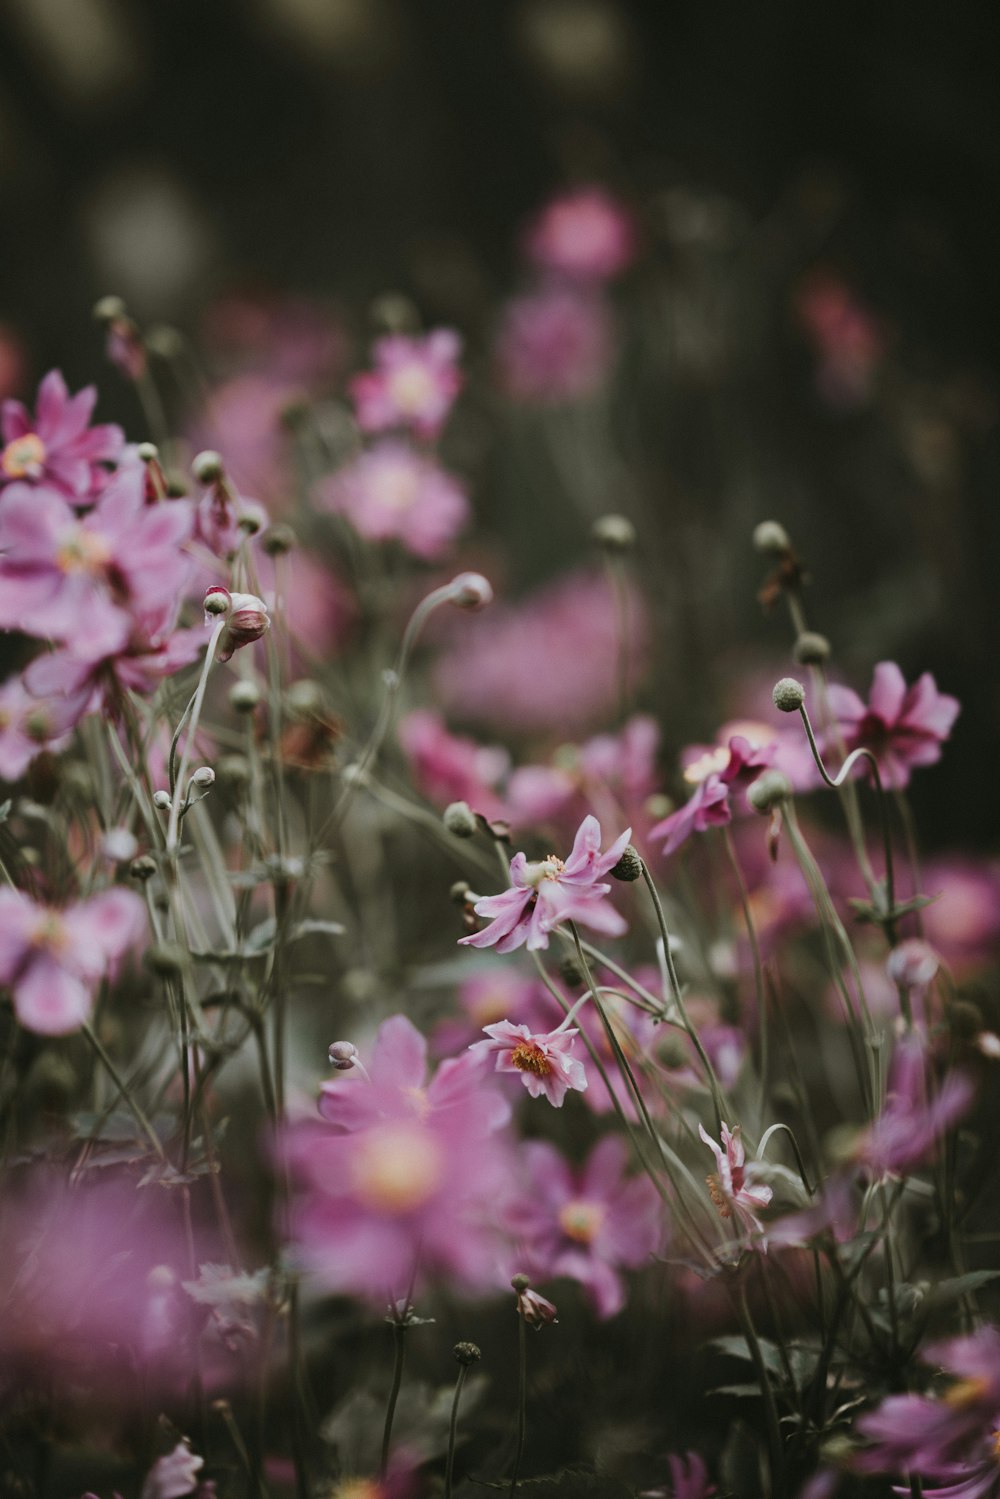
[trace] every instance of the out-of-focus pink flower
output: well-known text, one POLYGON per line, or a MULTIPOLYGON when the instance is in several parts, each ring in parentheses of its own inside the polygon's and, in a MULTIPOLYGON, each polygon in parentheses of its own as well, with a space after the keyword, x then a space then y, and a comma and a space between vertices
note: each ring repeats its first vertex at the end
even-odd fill
POLYGON ((663 840, 662 852, 666 855, 673 853, 692 833, 705 831, 708 827, 728 824, 732 819, 731 790, 749 785, 763 769, 771 765, 774 755, 772 745, 754 746, 742 735, 732 735, 727 747, 717 747, 713 752, 690 764, 685 771, 685 778, 696 783, 696 790, 685 805, 651 828, 648 837, 663 840))
POLYGON ((277 509, 286 498, 289 487, 290 433, 283 419, 285 411, 303 402, 307 391, 299 381, 282 378, 273 373, 254 372, 239 374, 215 386, 198 416, 192 435, 193 446, 199 451, 208 447, 225 455, 227 467, 241 487, 263 497, 277 509))
POLYGON ((815 272, 804 281, 795 299, 795 307, 800 322, 819 359, 816 380, 821 395, 834 407, 856 407, 869 399, 877 372, 885 353, 885 333, 876 317, 860 303, 852 290, 838 277, 827 272, 815 272))
POLYGON ((934 900, 920 913, 927 938, 952 966, 962 967, 992 958, 1000 935, 1000 868, 996 864, 951 858, 927 861, 923 873, 922 888, 934 900))
POLYGON ((605 821, 616 817, 635 825, 642 822, 644 804, 656 787, 656 757, 660 732, 655 720, 645 715, 633 715, 618 734, 601 734, 578 746, 562 746, 549 765, 527 765, 516 768, 509 777, 505 798, 510 820, 526 825, 558 819, 561 823, 576 813, 575 822, 593 808, 605 821))
POLYGON ((194 509, 194 536, 217 556, 224 559, 230 559, 248 534, 254 534, 267 527, 268 517, 265 508, 257 501, 238 494, 229 482, 223 479, 206 486, 194 509))
MULTIPOLYGON (((615 597, 605 574, 583 570, 561 577, 537 593, 512 603, 496 604, 479 616, 463 617, 450 634, 455 643, 438 661, 434 675, 435 688, 446 711, 499 729, 558 734, 561 739, 585 729, 612 707, 617 698, 620 661, 620 629, 615 597)), ((628 677, 633 689, 638 684, 649 647, 648 615, 642 596, 633 588, 628 595, 630 660, 628 677)))
POLYGON ((509 299, 504 308, 495 338, 494 355, 500 387, 510 396, 519 401, 557 404, 584 398, 597 392, 607 380, 615 358, 617 342, 613 312, 605 297, 598 292, 561 285, 546 286, 509 299))
POLYGON ((520 974, 511 964, 497 962, 472 973, 458 984, 457 995, 460 1014, 440 1020, 433 1033, 432 1042, 436 1055, 447 1055, 466 1048, 480 1037, 485 1026, 511 1017, 517 1024, 527 1024, 532 1031, 546 1030, 546 1022, 551 1024, 556 1005, 539 981, 520 974))
MULTIPOLYGON (((732 1131, 724 1121, 721 1127, 721 1146, 708 1135, 703 1126, 699 1124, 699 1133, 702 1140, 712 1151, 716 1159, 717 1172, 707 1178, 711 1198, 720 1215, 725 1219, 736 1217, 748 1237, 754 1234, 763 1236, 764 1228, 756 1214, 770 1203, 773 1193, 770 1187, 752 1182, 753 1167, 745 1165, 745 1149, 741 1136, 741 1126, 736 1126, 732 1131)), ((766 1249, 766 1244, 761 1237, 761 1247, 766 1249)))
POLYGON ((640 1499, 710 1499, 717 1491, 715 1485, 710 1482, 706 1465, 700 1455, 689 1450, 684 1456, 670 1454, 667 1459, 670 1472, 670 1486, 642 1492, 640 1499))
POLYGON ((631 213, 600 186, 586 186, 556 197, 545 206, 525 235, 525 249, 529 258, 538 266, 572 279, 586 281, 605 281, 617 276, 633 261, 636 251, 636 228, 631 213))
POLYGON ((546 1096, 554 1107, 562 1107, 567 1090, 584 1091, 588 1085, 585 1069, 581 1062, 570 1055, 577 1032, 576 1028, 533 1034, 525 1024, 516 1025, 506 1020, 483 1028, 490 1039, 474 1043, 469 1049, 475 1055, 496 1055, 495 1071, 520 1074, 530 1097, 546 1096))
POLYGON ((397 733, 418 789, 431 801, 443 808, 454 801, 464 801, 488 819, 506 816, 504 804, 496 789, 509 767, 509 755, 502 747, 477 744, 472 738, 450 734, 440 715, 430 710, 415 710, 400 720, 397 733))
POLYGON ((22 776, 34 758, 45 749, 57 753, 69 744, 72 729, 78 719, 77 704, 64 698, 41 699, 28 692, 21 677, 16 677, 0 686, 0 780, 15 781, 22 776))
POLYGON ((544 860, 529 863, 524 852, 517 853, 509 865, 511 888, 501 894, 476 901, 475 914, 490 918, 489 925, 479 932, 458 940, 461 944, 479 947, 496 946, 499 952, 508 952, 526 944, 529 951, 547 948, 550 932, 563 921, 574 920, 611 936, 621 935, 627 928, 622 916, 602 901, 612 887, 600 879, 616 865, 630 840, 631 829, 626 829, 604 854, 600 853, 601 831, 596 818, 588 815, 579 827, 570 856, 564 861, 552 855, 544 860))
POLYGON ((863 747, 871 751, 878 761, 883 784, 895 789, 904 789, 909 781, 911 769, 936 763, 940 759, 942 746, 949 736, 961 706, 955 698, 938 692, 934 678, 930 673, 923 673, 909 689, 900 669, 894 662, 881 662, 875 668, 870 699, 867 705, 850 689, 836 685, 829 687, 829 700, 839 734, 848 752, 863 747))
POLYGON ((92 504, 107 482, 108 468, 119 459, 125 441, 121 429, 114 425, 88 426, 97 396, 96 388, 88 387, 71 397, 60 372, 51 370, 44 378, 39 388, 35 417, 18 400, 4 400, 0 420, 5 447, 0 455, 0 492, 16 481, 30 485, 47 484, 79 506, 92 504))
POLYGON ((25 379, 27 364, 26 353, 22 340, 14 329, 8 323, 0 323, 0 400, 8 398, 21 388, 25 379))
POLYGON ((944 1133, 968 1111, 975 1092, 971 1077, 953 1072, 947 1073, 935 1091, 930 1088, 927 1041, 915 1029, 898 1040, 890 1072, 886 1103, 881 1113, 861 1135, 854 1158, 878 1176, 902 1175, 931 1158, 944 1133))
POLYGON ((145 930, 145 909, 139 897, 131 891, 115 888, 61 910, 38 905, 19 890, 0 889, 0 983, 11 990, 18 1020, 27 1028, 42 1034, 63 1034, 76 1030, 90 1017, 94 988, 145 930))
POLYGON ((317 494, 320 505, 345 516, 360 534, 374 541, 395 539, 415 555, 429 560, 442 556, 469 518, 468 500, 457 480, 431 459, 419 453, 397 438, 382 439, 318 486, 317 494))
POLYGON ((156 1460, 146 1477, 141 1493, 141 1499, 183 1499, 194 1492, 198 1484, 198 1474, 204 1466, 204 1459, 194 1454, 187 1439, 182 1439, 172 1451, 156 1460))
POLYGON ((422 438, 433 440, 441 431, 464 380, 458 364, 462 345, 458 334, 449 329, 436 329, 420 338, 396 334, 377 339, 373 348, 375 369, 358 375, 349 383, 358 423, 365 432, 380 432, 396 427, 409 428, 422 438))
POLYGON ((173 629, 180 600, 176 598, 160 609, 133 613, 132 633, 122 647, 94 660, 80 660, 68 647, 36 659, 22 675, 27 690, 39 698, 60 706, 75 721, 85 712, 101 708, 114 717, 120 713, 125 690, 148 695, 159 681, 194 661, 203 652, 206 642, 203 628, 173 629))
POLYGON ((82 520, 55 489, 18 484, 5 492, 0 518, 0 625, 64 643, 79 658, 94 660, 123 648, 132 630, 135 613, 177 603, 190 573, 190 561, 181 549, 192 532, 191 506, 181 500, 147 506, 141 465, 121 470, 110 482, 96 505, 82 520))
POLYGON ((582 1284, 599 1317, 608 1318, 620 1311, 626 1299, 620 1269, 640 1267, 658 1250, 663 1234, 659 1197, 648 1178, 626 1176, 627 1148, 619 1136, 607 1135, 597 1144, 580 1170, 573 1170, 553 1145, 535 1140, 521 1146, 521 1191, 511 1204, 512 1225, 519 1242, 517 1252, 531 1275, 545 1280, 564 1275, 582 1284))

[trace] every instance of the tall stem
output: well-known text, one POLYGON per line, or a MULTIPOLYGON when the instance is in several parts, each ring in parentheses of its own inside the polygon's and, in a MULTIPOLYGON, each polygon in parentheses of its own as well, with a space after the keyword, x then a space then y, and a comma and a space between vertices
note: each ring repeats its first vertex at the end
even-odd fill
POLYGON ((217 620, 210 638, 198 685, 190 706, 190 722, 181 759, 177 782, 172 795, 166 845, 168 854, 173 854, 177 848, 180 816, 184 794, 184 786, 188 764, 196 735, 208 679, 214 659, 217 645, 225 625, 225 616, 217 620))
POLYGON ((382 1441, 380 1464, 380 1474, 383 1479, 387 1471, 392 1430, 397 1402, 402 1380, 405 1355, 405 1340, 406 1326, 401 1320, 394 1320, 392 1324, 394 1341, 394 1365, 392 1385, 388 1399, 382 1441))
POLYGON ((526 1324, 523 1315, 519 1312, 518 1318, 519 1330, 518 1355, 518 1400, 516 1445, 511 1483, 509 1493, 512 1497, 516 1492, 525 1442, 526 1426, 526 1324))

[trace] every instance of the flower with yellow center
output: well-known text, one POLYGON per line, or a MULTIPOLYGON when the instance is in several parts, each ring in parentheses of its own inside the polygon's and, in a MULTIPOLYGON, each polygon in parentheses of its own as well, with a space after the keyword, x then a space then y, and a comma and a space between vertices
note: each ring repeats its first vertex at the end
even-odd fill
POLYGON ((412 1122, 380 1125, 359 1138, 351 1167, 353 1184, 361 1201, 373 1211, 401 1216, 424 1206, 441 1186, 444 1177, 445 1161, 442 1147, 431 1132, 412 1122))
POLYGON ((42 473, 47 454, 46 446, 36 433, 28 433, 8 443, 0 456, 0 468, 10 479, 38 478, 42 473))
POLYGON ((605 1204, 584 1199, 569 1200, 558 1212, 559 1225, 565 1235, 576 1243, 583 1245, 591 1245, 598 1233, 605 1218, 607 1209, 605 1204))
POLYGON ((106 537, 79 527, 67 534, 56 552, 56 565, 66 575, 82 572, 93 576, 103 572, 113 557, 112 547, 106 537))

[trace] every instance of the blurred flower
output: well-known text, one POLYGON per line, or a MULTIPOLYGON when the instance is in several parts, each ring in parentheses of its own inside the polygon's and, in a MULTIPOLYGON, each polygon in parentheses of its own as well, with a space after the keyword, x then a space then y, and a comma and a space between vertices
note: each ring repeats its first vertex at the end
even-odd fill
POLYGON ((21 677, 15 677, 0 686, 0 779, 14 781, 20 778, 34 759, 46 749, 57 754, 69 744, 72 729, 78 719, 77 704, 67 699, 41 699, 28 691, 21 677))
POLYGON ((853 407, 863 404, 871 395, 874 379, 885 353, 885 335, 878 321, 858 300, 849 286, 836 276, 826 272, 814 272, 800 285, 795 300, 795 308, 801 325, 819 358, 816 380, 820 393, 832 406, 853 407))
POLYGON ((961 706, 955 698, 938 692, 933 676, 926 672, 908 689, 899 666, 891 662, 881 662, 875 668, 870 701, 867 705, 850 689, 835 684, 828 689, 830 708, 836 720, 837 731, 848 752, 863 747, 871 751, 878 761, 883 784, 894 789, 906 788, 912 768, 936 763, 940 758, 942 745, 948 738, 961 706))
POLYGON ((257 501, 238 494, 226 480, 222 479, 206 486, 194 509, 194 536, 216 555, 224 559, 231 558, 245 538, 249 529, 251 534, 263 530, 268 522, 267 511, 257 501))
POLYGON ((545 206, 525 235, 525 252, 536 265, 572 279, 601 282, 617 276, 633 261, 636 251, 636 229, 631 213, 600 186, 586 186, 556 197, 545 206))
POLYGON ((666 855, 673 853, 694 832, 729 823, 732 816, 730 790, 749 785, 761 771, 773 764, 774 752, 772 745, 756 746, 741 735, 733 735, 726 747, 719 746, 687 766, 684 778, 696 784, 696 790, 685 805, 651 828, 648 836, 653 839, 663 838, 662 853, 666 855))
POLYGON ((706 1465, 700 1455, 689 1450, 684 1456, 669 1454, 667 1460, 671 1477, 671 1486, 642 1492, 640 1499, 710 1499, 717 1491, 715 1485, 710 1482, 706 1465))
POLYGON ((345 516, 360 534, 374 541, 397 539, 414 555, 430 560, 441 556, 469 518, 468 501, 458 481, 431 459, 423 456, 397 438, 384 438, 318 485, 317 496, 321 506, 345 516))
POLYGON ((171 1452, 160 1457, 153 1465, 145 1479, 141 1493, 141 1499, 181 1499, 194 1492, 198 1484, 198 1474, 204 1466, 204 1459, 192 1453, 188 1439, 182 1439, 171 1452))
POLYGON ((108 480, 107 465, 115 463, 121 454, 125 436, 116 425, 88 426, 97 397, 96 388, 88 387, 71 397, 60 372, 53 369, 40 383, 35 417, 17 400, 4 400, 0 427, 6 445, 0 455, 0 494, 12 483, 47 484, 79 506, 90 505, 97 497, 108 480))
MULTIPOLYGON (((772 1189, 765 1185, 753 1185, 751 1179, 753 1168, 745 1166, 745 1149, 742 1142, 740 1125, 732 1129, 723 1121, 721 1128, 722 1147, 709 1136, 703 1126, 699 1124, 699 1136, 715 1155, 718 1171, 707 1178, 710 1196, 721 1217, 727 1219, 734 1216, 749 1237, 753 1233, 763 1235, 764 1229, 756 1213, 767 1206, 773 1197, 772 1189)), ((760 1247, 767 1249, 763 1239, 760 1247)))
POLYGON ((505 1021, 483 1027, 489 1039, 477 1042, 468 1049, 475 1055, 496 1054, 495 1071, 500 1072, 519 1073, 531 1098, 545 1095, 553 1106, 561 1107, 568 1090, 584 1091, 588 1085, 585 1069, 580 1061, 570 1056, 574 1039, 579 1032, 575 1029, 560 1029, 547 1033, 532 1033, 525 1024, 516 1025, 505 1021))
POLYGON ((546 286, 508 300, 496 333, 494 352, 499 381, 505 392, 516 400, 556 404, 585 398, 600 389, 610 372, 616 350, 615 326, 610 306, 599 293, 567 286, 546 286))
POLYGON ((602 900, 612 888, 600 878, 614 867, 631 838, 631 829, 626 829, 604 854, 600 853, 601 830, 596 818, 588 815, 578 829, 572 850, 565 862, 552 854, 545 860, 529 863, 523 852, 516 854, 509 867, 512 888, 496 896, 482 898, 474 905, 475 914, 491 918, 488 927, 459 940, 460 944, 478 947, 496 946, 499 952, 509 952, 527 943, 529 952, 548 947, 549 934, 560 922, 574 920, 611 936, 621 935, 627 928, 623 918, 602 900))
POLYGON ((479 1038, 485 1026, 510 1017, 517 1023, 528 1024, 531 1030, 544 1030, 546 1021, 551 1022, 554 1003, 540 982, 519 973, 510 964, 497 962, 464 978, 456 989, 460 1014, 442 1019, 436 1027, 432 1038, 435 1052, 440 1055, 452 1053, 465 1048, 479 1038))
POLYGON ((560 746, 549 765, 520 765, 509 777, 505 798, 510 820, 524 825, 556 819, 561 822, 576 813, 576 821, 593 808, 607 820, 616 816, 635 825, 642 822, 644 804, 657 786, 656 760, 660 729, 654 719, 646 715, 633 715, 618 734, 601 734, 577 746, 560 746))
POLYGON ((461 352, 461 339, 452 329, 436 329, 421 338, 395 334, 376 340, 373 350, 375 369, 356 375, 350 383, 358 424, 364 432, 380 432, 395 427, 409 428, 424 439, 434 439, 442 428, 464 380, 457 363, 461 352))
POLYGON ((469 738, 451 734, 439 714, 429 710, 415 710, 401 720, 397 730, 400 743, 409 763, 417 788, 431 801, 442 808, 455 801, 465 801, 477 812, 490 819, 506 816, 503 802, 496 789, 509 766, 509 755, 502 747, 481 745, 469 738))
POLYGON ((943 1134, 969 1110, 974 1094, 973 1080, 961 1073, 948 1072, 933 1095, 929 1086, 927 1041, 915 1029, 899 1039, 893 1058, 888 1083, 886 1103, 881 1113, 862 1134, 853 1156, 878 1176, 902 1175, 931 1158, 943 1134))
POLYGON ((61 910, 37 904, 21 891, 0 888, 0 983, 11 990, 18 1021, 36 1033, 57 1035, 74 1031, 90 1019, 96 982, 109 972, 146 929, 145 905, 134 892, 115 888, 61 910))
POLYGON ((594 1148, 580 1170, 573 1170, 554 1146, 542 1141, 527 1141, 521 1148, 520 1192, 511 1204, 512 1226, 518 1238, 518 1254, 532 1275, 547 1280, 563 1275, 582 1284, 599 1317, 608 1318, 620 1311, 626 1301, 620 1269, 640 1267, 655 1253, 663 1237, 660 1200, 650 1180, 644 1176, 629 1178, 626 1174, 627 1148, 620 1136, 606 1135, 594 1148))

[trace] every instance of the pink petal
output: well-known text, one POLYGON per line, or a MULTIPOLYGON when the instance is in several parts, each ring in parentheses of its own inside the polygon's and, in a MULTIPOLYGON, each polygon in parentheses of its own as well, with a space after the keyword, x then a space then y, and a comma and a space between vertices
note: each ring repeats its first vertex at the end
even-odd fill
POLYGON ((902 672, 895 662, 881 662, 875 668, 869 702, 870 710, 883 720, 887 725, 894 725, 900 717, 906 693, 906 684, 902 672))
POLYGON ((380 1086, 391 1084, 402 1088, 422 1086, 426 1072, 427 1041, 406 1016, 399 1014, 383 1022, 379 1029, 372 1053, 369 1069, 373 1081, 380 1086))
POLYGON ((70 974, 47 953, 39 953, 14 990, 14 1006, 19 1021, 26 1028, 41 1034, 54 1035, 66 1034, 78 1029, 89 1019, 92 1009, 92 996, 81 980, 70 974))

